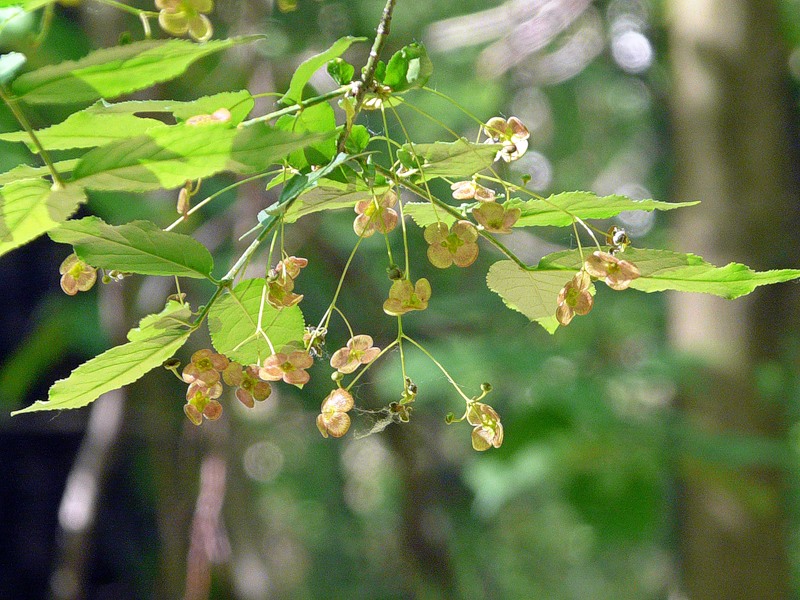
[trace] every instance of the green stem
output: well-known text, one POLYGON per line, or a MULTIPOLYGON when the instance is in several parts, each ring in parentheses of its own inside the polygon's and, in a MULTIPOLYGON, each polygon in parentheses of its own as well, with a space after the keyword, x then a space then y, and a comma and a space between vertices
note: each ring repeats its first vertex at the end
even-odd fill
POLYGON ((0 85, 0 98, 9 108, 16 119, 26 132, 37 149, 42 159, 45 163, 52 177, 54 186, 63 189, 64 183, 56 169, 47 151, 43 146, 28 121, 24 114, 17 105, 16 99, 8 96, 4 88, 0 85))
POLYGON ((432 356, 429 351, 420 344, 408 336, 403 334, 403 338, 407 340, 415 346, 438 367, 445 376, 449 382, 464 400, 469 404, 473 399, 468 398, 461 389, 459 385, 455 382, 443 365, 432 356))
POLYGON ((140 17, 143 16, 157 18, 160 13, 153 11, 142 10, 113 0, 94 0, 99 3, 108 5, 117 9, 140 17))
POLYGON ((247 127, 258 123, 272 120, 284 115, 301 111, 306 108, 329 100, 341 96, 345 94, 348 88, 343 86, 325 94, 307 99, 298 103, 258 117, 242 122, 238 127, 247 127))
POLYGON ((390 32, 390 27, 396 0, 387 0, 377 29, 376 36, 371 49, 368 60, 362 72, 362 78, 355 95, 354 102, 354 113, 352 119, 348 119, 337 142, 337 149, 339 153, 344 152, 346 140, 348 139, 354 121, 361 109, 367 92, 372 86, 380 55, 390 32))

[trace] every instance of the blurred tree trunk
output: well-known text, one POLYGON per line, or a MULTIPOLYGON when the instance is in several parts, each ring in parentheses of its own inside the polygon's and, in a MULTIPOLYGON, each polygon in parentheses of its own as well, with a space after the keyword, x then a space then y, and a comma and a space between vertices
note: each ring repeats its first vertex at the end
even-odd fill
MULTIPOLYGON (((779 30, 777 1, 773 0, 668 0, 668 9, 673 87, 671 99, 676 199, 703 201, 699 207, 686 210, 678 224, 678 249, 694 251, 719 266, 734 260, 762 269, 797 265, 797 206, 792 194, 792 161, 790 149, 790 97, 786 80, 787 62, 779 30)), ((783 510, 787 474, 774 465, 754 465, 735 469, 695 454, 681 457, 682 493, 679 508, 679 545, 684 591, 691 600, 719 599, 754 600, 789 598, 790 574, 787 544, 787 516, 783 510)), ((676 347, 701 357, 706 370, 682 396, 682 410, 692 426, 710 434, 725 432, 782 439, 786 426, 786 388, 768 400, 758 394, 755 380, 760 368, 777 362, 796 316, 796 286, 785 285, 759 289, 750 297, 732 302, 696 294, 671 297, 671 335, 676 347)))

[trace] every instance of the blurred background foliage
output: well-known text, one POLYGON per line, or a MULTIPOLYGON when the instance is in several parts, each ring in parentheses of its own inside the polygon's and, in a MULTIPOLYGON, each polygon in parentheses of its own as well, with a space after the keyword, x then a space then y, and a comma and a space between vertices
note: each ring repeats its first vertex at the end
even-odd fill
MULTIPOLYGON (((8 413, 46 395, 47 385, 118 339, 143 315, 160 309, 172 283, 136 277, 67 300, 58 288, 58 265, 68 251, 44 239, 1 259, 0 443, 7 471, 0 485, 0 596, 10 598, 321 598, 682 599, 681 473, 713 463, 729 474, 757 465, 797 474, 797 428, 782 438, 698 429, 678 408, 678 390, 707 387, 703 359, 679 354, 668 345, 665 296, 600 289, 593 313, 550 337, 485 289, 485 270, 498 257, 487 247, 471 269, 438 271, 424 259, 425 244, 412 224, 412 274, 429 277, 435 289, 429 310, 406 318, 404 330, 428 349, 471 394, 486 380, 495 387, 488 399, 504 419, 505 441, 501 449, 474 453, 466 424, 445 425, 444 416, 461 402, 439 370, 420 352, 408 350, 408 371, 420 390, 410 423, 363 437, 373 425, 367 412, 356 418, 353 437, 324 441, 314 426, 314 417, 331 385, 325 365, 317 366, 303 391, 277 385, 270 399, 249 412, 228 397, 222 420, 195 428, 182 415, 183 386, 167 372, 156 372, 89 410, 8 418, 8 413), (88 479, 75 498, 64 491, 78 464, 88 479)), ((543 194, 579 189, 669 200, 673 173, 668 108, 670 85, 665 10, 661 2, 642 0, 440 0, 422 3, 399 0, 385 55, 414 40, 426 43, 436 67, 429 87, 448 95, 480 118, 516 115, 531 129, 530 151, 505 174, 514 181, 529 173, 531 188, 543 194)), ((182 99, 247 87, 252 93, 283 91, 298 63, 345 34, 372 37, 384 3, 377 0, 219 1, 212 16, 216 37, 265 32, 266 40, 201 61, 184 77, 150 92, 149 96, 182 99)), ((89 0, 55 8, 46 37, 34 51, 30 42, 41 26, 41 13, 10 18, 13 9, 0 9, 0 46, 27 53, 31 69, 142 34, 136 18, 89 0)), ((315 323, 327 306, 353 244, 352 212, 309 216, 287 229, 287 250, 310 260, 298 283, 307 320, 315 323)), ((380 310, 388 288, 384 242, 376 237, 361 244, 339 304, 356 330, 384 345, 394 336, 394 321, 380 310)), ((184 227, 213 250, 222 270, 243 247, 236 239, 254 224, 256 213, 275 197, 257 183, 224 195, 184 227)), ((432 92, 417 91, 397 113, 414 142, 476 136, 477 125, 432 92)), ((165 226, 173 220, 176 192, 144 196, 94 193, 86 210, 114 224, 145 217, 165 226)), ((760 366, 758 383, 766 398, 777 398, 791 426, 798 416, 797 341, 776 362, 760 366)), ((396 352, 362 378, 354 391, 359 408, 377 409, 399 398, 403 384, 396 352)), ((800 1, 780 1, 787 99, 795 110, 800 63, 800 1)), ((515 233, 509 244, 530 263, 552 250, 576 246, 569 229, 515 233)), ((669 215, 623 214, 618 221, 640 246, 670 246, 669 215)), ((779 506, 791 537, 797 538, 797 481, 791 480, 783 496, 756 485, 738 491, 754 506, 779 506)), ((21 145, 3 145, 0 169, 34 161, 21 145)), ((64 119, 63 109, 29 107, 30 119, 39 126, 64 119)), ((184 283, 194 307, 210 293, 201 283, 184 283)), ((344 327, 334 327, 327 340, 331 352, 346 342, 344 327)), ((346 58, 360 67, 366 60, 368 44, 350 50, 346 58)), ((209 341, 198 334, 180 354, 183 361, 209 341)), ((788 541, 783 551, 798 571, 797 545, 788 541)), ((2 131, 18 129, 5 110, 0 115, 2 131)), ((384 127, 374 112, 365 121, 374 133, 384 127)), ((203 182, 204 196, 231 181, 203 182)), ((311 81, 320 93, 334 86, 322 77, 311 81)), ((390 133, 401 140, 404 133, 390 114, 390 133)), ((249 276, 264 276, 264 262, 249 266, 249 276)), ((269 111, 275 99, 264 98, 256 110, 269 111)))

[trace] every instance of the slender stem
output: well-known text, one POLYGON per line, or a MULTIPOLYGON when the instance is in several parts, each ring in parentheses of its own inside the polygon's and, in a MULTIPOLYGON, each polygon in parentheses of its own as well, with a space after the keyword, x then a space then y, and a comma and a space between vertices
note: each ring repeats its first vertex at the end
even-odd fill
POLYGON ((324 318, 319 325, 327 329, 332 315, 332 310, 336 308, 336 304, 343 285, 344 280, 357 250, 364 238, 362 234, 358 239, 345 264, 336 289, 327 312, 326 310, 327 319, 324 318))
POLYGON ((307 99, 298 103, 258 117, 242 122, 238 127, 247 127, 258 123, 272 120, 284 115, 301 111, 305 108, 321 103, 343 95, 349 89, 343 86, 325 94, 307 99))
POLYGON ((377 29, 376 36, 371 49, 368 60, 362 72, 361 82, 357 89, 354 100, 354 111, 352 119, 348 119, 338 140, 337 147, 338 152, 344 152, 346 141, 350 134, 353 122, 361 109, 367 92, 372 86, 380 55, 390 32, 392 16, 396 0, 387 0, 377 29))
POLYGON ((433 357, 431 353, 420 344, 408 336, 403 334, 403 338, 407 340, 415 346, 437 366, 445 376, 449 382, 456 390, 463 399, 469 404, 472 400, 464 394, 460 387, 453 379, 443 365, 433 357))
POLYGON ((54 186, 63 189, 64 183, 56 169, 47 151, 43 146, 28 121, 24 114, 17 105, 16 99, 8 96, 4 88, 0 85, 0 98, 9 108, 19 123, 23 128, 31 139, 34 145, 37 149, 42 159, 45 163, 52 177, 54 186))
POLYGON ((379 359, 396 345, 400 342, 396 339, 388 345, 370 362, 361 369, 345 388, 348 392, 353 386, 368 369, 373 365, 377 363, 379 359))
POLYGON ((148 17, 158 17, 160 13, 153 11, 142 10, 113 0, 94 0, 99 3, 107 5, 140 17, 144 15, 148 17))
MULTIPOLYGON (((405 187, 422 198, 426 199, 452 216, 460 220, 465 216, 452 206, 431 195, 428 195, 425 190, 410 182, 396 176, 393 172, 378 165, 374 166, 378 173, 389 179, 399 186, 405 187)), ((536 268, 527 265, 501 242, 495 237, 486 231, 478 229, 479 234, 493 245, 523 270, 533 270, 536 268)))

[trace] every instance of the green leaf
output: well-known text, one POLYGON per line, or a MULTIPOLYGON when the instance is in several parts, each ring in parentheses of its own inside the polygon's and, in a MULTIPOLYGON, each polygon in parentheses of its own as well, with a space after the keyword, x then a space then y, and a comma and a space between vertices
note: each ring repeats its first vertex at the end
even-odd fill
POLYGON ((26 57, 24 54, 17 52, 10 52, 5 54, 0 55, 0 84, 4 84, 8 82, 26 62, 26 57))
POLYGON ((344 183, 330 179, 324 179, 319 181, 317 186, 302 193, 286 212, 284 216, 284 222, 291 223, 302 217, 320 211, 354 207, 357 202, 372 198, 373 194, 381 194, 387 190, 388 186, 375 187, 371 189, 365 184, 359 180, 352 182, 344 183))
POLYGON ((190 306, 186 304, 173 300, 168 300, 164 309, 159 313, 149 315, 141 319, 138 327, 132 329, 128 332, 127 337, 129 341, 140 341, 157 337, 163 334, 166 330, 189 326, 192 313, 190 306))
MULTIPOLYGON (((129 114, 99 114, 82 111, 73 114, 61 123, 36 131, 36 135, 43 146, 49 150, 58 150, 101 146, 115 140, 123 139, 142 134, 154 127, 167 127, 163 122, 153 119, 139 118, 129 114)), ((25 131, 0 134, 0 140, 12 142, 24 142, 32 152, 39 152, 25 131)))
POLYGON ((490 289, 499 295, 507 306, 522 313, 532 321, 538 322, 551 334, 559 327, 555 317, 558 293, 578 270, 554 265, 540 265, 534 270, 524 270, 511 260, 504 260, 492 264, 487 275, 487 284, 490 289))
POLYGON ((349 63, 338 57, 327 62, 327 72, 336 83, 341 86, 350 83, 352 80, 356 69, 349 63))
POLYGON ((326 134, 312 134, 300 135, 276 130, 261 122, 241 129, 232 128, 226 123, 212 123, 195 126, 183 124, 154 129, 141 136, 115 142, 88 152, 80 161, 73 173, 73 180, 87 188, 105 190, 144 191, 181 186, 188 180, 208 177, 222 171, 229 171, 246 174, 264 170, 271 164, 280 160, 293 151, 318 142, 325 138, 326 134))
MULTIPOLYGON (((28 179, 37 179, 50 176, 50 171, 47 166, 18 165, 10 170, 0 174, 0 185, 4 185, 13 182, 28 179)), ((78 163, 78 159, 70 159, 56 162, 55 161, 54 166, 57 172, 61 175, 71 172, 78 163)))
POLYGON ((418 226, 423 228, 429 225, 440 221, 450 226, 456 221, 456 218, 443 210, 435 207, 431 202, 409 202, 404 204, 404 214, 413 218, 413 219, 418 226))
POLYGON ((392 88, 393 92, 402 92, 412 88, 424 86, 433 71, 433 66, 423 45, 416 43, 412 43, 395 53, 388 62, 382 83, 392 88))
POLYGON ((356 37, 348 36, 339 39, 327 50, 319 54, 313 56, 301 63, 295 72, 291 80, 289 88, 282 98, 279 101, 284 104, 293 104, 301 101, 303 89, 308 82, 317 70, 326 65, 329 61, 342 55, 353 43, 367 40, 363 37, 356 37))
POLYGON ((227 108, 231 113, 231 125, 237 125, 246 118, 252 109, 255 101, 247 90, 232 92, 224 92, 199 98, 189 101, 161 100, 129 101, 114 103, 109 103, 104 100, 100 100, 84 111, 93 114, 126 114, 149 113, 170 113, 179 121, 184 121, 191 117, 203 114, 211 114, 221 108, 227 108))
MULTIPOLYGON (((315 133, 328 133, 336 129, 336 122, 334 110, 328 103, 321 103, 307 108, 296 115, 285 115, 276 121, 275 128, 281 130, 298 134, 315 133)), ((336 153, 336 141, 333 136, 327 135, 321 141, 291 153, 288 158, 289 165, 300 171, 311 165, 324 165, 331 161, 336 153)))
POLYGON ((498 144, 476 144, 462 138, 454 142, 439 142, 423 144, 404 144, 402 148, 410 157, 408 167, 421 170, 415 181, 429 180, 438 177, 458 178, 463 177, 470 177, 476 173, 491 166, 498 151, 502 146, 498 144))
POLYGON ((205 56, 239 44, 251 42, 261 36, 249 36, 224 40, 214 40, 199 44, 184 40, 145 40, 126 45, 98 50, 77 61, 67 61, 21 75, 12 84, 13 93, 28 103, 48 103, 59 104, 89 102, 102 98, 111 98, 143 89, 179 76, 195 61, 205 56))
POLYGON ((213 258, 204 246, 187 235, 163 231, 150 221, 135 221, 119 226, 108 225, 96 217, 87 217, 83 219, 68 221, 48 234, 56 242, 71 244, 80 259, 95 267, 148 275, 169 275, 198 278, 208 277, 213 267, 213 258))
POLYGON ((8 184, 0 189, 0 255, 26 243, 51 230, 67 219, 74 213, 78 206, 86 201, 85 193, 79 188, 70 185, 65 189, 54 191, 49 183, 38 179, 27 179, 8 184))
POLYGON ((515 227, 534 226, 572 226, 574 216, 583 219, 604 219, 613 217, 625 211, 641 211, 668 210, 695 205, 699 202, 669 203, 651 200, 635 200, 619 195, 601 197, 589 192, 576 191, 560 193, 543 200, 536 199, 524 201, 515 198, 509 201, 508 207, 520 208, 522 213, 520 219, 516 222, 515 227))
POLYGON ((50 389, 48 401, 39 401, 23 409, 11 413, 12 415, 47 410, 56 410, 80 408, 89 404, 103 394, 133 382, 171 357, 188 340, 191 330, 179 329, 169 329, 157 336, 130 342, 113 348, 84 363, 73 371, 68 378, 57 381, 50 389))
POLYGON ((742 264, 730 263, 723 267, 717 267, 693 254, 684 254, 669 251, 629 248, 619 257, 634 263, 640 269, 641 277, 632 281, 630 287, 645 292, 655 292, 671 290, 712 294, 728 299, 733 299, 750 293, 758 286, 784 282, 800 278, 800 269, 785 269, 757 272, 742 264))
POLYGON ((269 346, 263 335, 256 335, 259 313, 263 331, 268 337, 277 352, 289 343, 302 341, 305 325, 302 313, 298 306, 277 310, 265 301, 266 279, 251 279, 240 282, 233 290, 228 292, 213 305, 208 314, 208 325, 214 347, 217 351, 245 365, 259 362, 271 354, 269 346))

